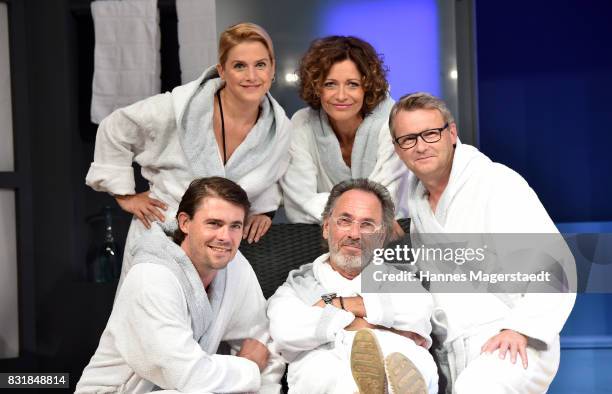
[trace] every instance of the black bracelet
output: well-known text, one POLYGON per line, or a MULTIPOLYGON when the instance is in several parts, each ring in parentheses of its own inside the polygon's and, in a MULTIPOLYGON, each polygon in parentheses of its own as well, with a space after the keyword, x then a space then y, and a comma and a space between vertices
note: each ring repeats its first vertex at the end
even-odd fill
POLYGON ((275 215, 276 211, 269 211, 271 212, 266 212, 262 214, 267 216, 272 220, 273 220, 275 215))
POLYGON ((344 306, 343 298, 344 297, 340 296, 338 297, 340 302, 341 308, 342 310, 346 310, 344 306))

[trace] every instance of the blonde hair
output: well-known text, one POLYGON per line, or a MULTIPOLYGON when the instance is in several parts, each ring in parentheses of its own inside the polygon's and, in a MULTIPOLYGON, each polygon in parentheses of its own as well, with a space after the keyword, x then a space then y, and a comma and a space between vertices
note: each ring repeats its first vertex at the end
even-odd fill
POLYGON ((244 22, 229 27, 220 36, 218 51, 218 60, 220 65, 223 66, 227 59, 229 51, 235 46, 244 42, 260 42, 267 49, 271 62, 274 63, 274 51, 272 41, 268 33, 260 26, 254 23, 244 22))
POLYGON ((390 112, 389 119, 389 127, 392 138, 395 138, 394 125, 393 125, 395 117, 400 111, 412 111, 420 109, 431 110, 438 110, 441 114, 445 122, 450 124, 455 122, 454 118, 444 101, 428 93, 422 92, 417 92, 415 93, 407 94, 401 97, 393 106, 390 112))

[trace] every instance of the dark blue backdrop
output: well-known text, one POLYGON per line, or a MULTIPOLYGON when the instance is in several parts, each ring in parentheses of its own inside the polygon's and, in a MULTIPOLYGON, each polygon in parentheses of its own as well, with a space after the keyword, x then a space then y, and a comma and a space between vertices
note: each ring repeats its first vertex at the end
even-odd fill
POLYGON ((607 0, 587 1, 520 0, 511 2, 478 1, 476 10, 479 99, 480 145, 483 152, 521 173, 535 190, 555 222, 596 221, 612 221, 612 176, 612 123, 609 99, 612 86, 612 2, 607 0))
MULTIPOLYGON (((480 0, 476 4, 480 148, 495 161, 502 162, 522 174, 534 189, 555 222, 591 222, 612 221, 612 121, 609 99, 612 86, 612 1, 556 1, 550 0, 501 2, 480 0)), ((551 388, 550 393, 589 393, 612 392, 612 301, 611 294, 579 295, 573 311, 562 333, 563 352, 559 372, 551 388)))

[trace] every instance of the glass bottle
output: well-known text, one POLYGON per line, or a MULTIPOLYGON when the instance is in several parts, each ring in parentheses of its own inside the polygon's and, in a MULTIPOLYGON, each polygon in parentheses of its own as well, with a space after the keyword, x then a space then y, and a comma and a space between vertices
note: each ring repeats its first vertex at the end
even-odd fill
POLYGON ((118 252, 118 246, 114 239, 112 223, 112 209, 107 206, 103 208, 104 218, 104 239, 102 244, 96 255, 92 265, 92 271, 90 276, 94 283, 104 283, 111 282, 119 278, 120 272, 120 262, 118 252))

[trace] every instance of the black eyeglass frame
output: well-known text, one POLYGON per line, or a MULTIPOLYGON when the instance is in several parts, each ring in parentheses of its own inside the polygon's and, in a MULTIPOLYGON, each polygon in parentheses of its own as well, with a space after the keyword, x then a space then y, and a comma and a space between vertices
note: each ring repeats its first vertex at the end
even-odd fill
MULTIPOLYGON (((431 128, 415 134, 408 134, 397 137, 392 140, 396 143, 401 149, 406 150, 413 148, 417 143, 419 137, 426 143, 434 143, 440 141, 441 137, 443 131, 449 127, 448 121, 443 127, 439 128, 431 128), (438 138, 434 140, 428 140, 423 137, 424 133, 429 133, 432 132, 436 132, 438 138), (409 146, 402 146, 402 142, 399 140, 408 140, 407 137, 411 137, 414 136, 414 143, 409 146)), ((412 141, 412 138, 408 139, 412 141)))

